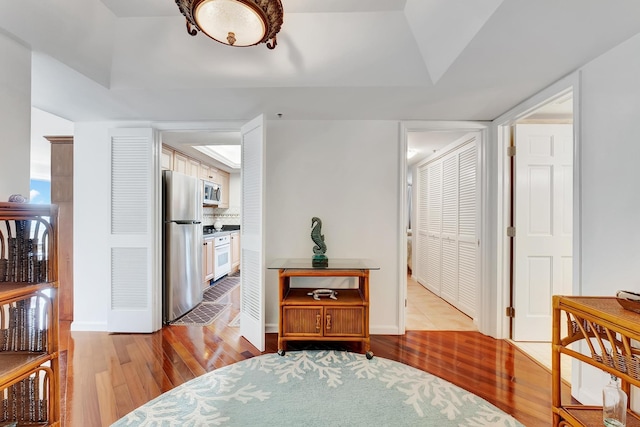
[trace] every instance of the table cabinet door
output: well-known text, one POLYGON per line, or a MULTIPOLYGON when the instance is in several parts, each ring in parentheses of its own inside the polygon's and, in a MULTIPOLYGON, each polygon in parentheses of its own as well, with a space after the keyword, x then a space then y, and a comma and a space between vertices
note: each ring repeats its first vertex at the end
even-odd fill
POLYGON ((355 336, 360 337, 364 336, 364 307, 325 307, 325 320, 324 336, 355 336))
POLYGON ((283 307, 283 334, 286 336, 322 336, 322 307, 297 307, 283 307))

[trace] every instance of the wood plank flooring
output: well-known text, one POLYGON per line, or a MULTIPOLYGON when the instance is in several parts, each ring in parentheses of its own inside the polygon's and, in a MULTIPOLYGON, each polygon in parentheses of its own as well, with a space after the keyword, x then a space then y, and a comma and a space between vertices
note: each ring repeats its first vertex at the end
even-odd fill
MULTIPOLYGON (((112 334, 97 332, 69 332, 69 322, 61 324, 61 385, 63 426, 107 426, 137 407, 166 391, 202 374, 220 367, 261 354, 239 335, 239 328, 229 327, 229 323, 239 311, 238 289, 231 296, 232 306, 209 327, 168 326, 153 334, 112 334)), ((457 332, 443 331, 411 331, 403 336, 373 335, 371 341, 371 347, 376 356, 399 361, 443 378, 489 401, 527 426, 547 426, 551 424, 551 374, 507 341, 494 339, 472 331, 457 332)), ((277 352, 277 334, 267 334, 267 353, 277 352)), ((569 388, 565 387, 565 397, 569 400, 569 388)), ((290 343, 289 350, 293 349, 295 343, 290 343)), ((350 350, 358 351, 355 345, 350 350)))

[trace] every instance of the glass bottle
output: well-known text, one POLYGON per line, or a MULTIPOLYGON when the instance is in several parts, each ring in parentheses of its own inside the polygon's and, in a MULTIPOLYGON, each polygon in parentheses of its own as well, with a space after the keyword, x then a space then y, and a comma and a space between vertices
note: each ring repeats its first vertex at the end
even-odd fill
POLYGON ((627 394, 621 389, 617 376, 611 375, 610 381, 603 389, 603 420, 604 426, 613 427, 626 427, 627 394))

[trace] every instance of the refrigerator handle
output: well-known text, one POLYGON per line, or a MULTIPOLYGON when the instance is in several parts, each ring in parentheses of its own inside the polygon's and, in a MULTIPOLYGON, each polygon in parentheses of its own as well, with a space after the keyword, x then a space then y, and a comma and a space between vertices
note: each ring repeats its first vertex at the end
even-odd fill
POLYGON ((165 223, 174 223, 182 225, 187 224, 201 224, 201 221, 197 220, 168 220, 170 221, 165 221, 165 223))

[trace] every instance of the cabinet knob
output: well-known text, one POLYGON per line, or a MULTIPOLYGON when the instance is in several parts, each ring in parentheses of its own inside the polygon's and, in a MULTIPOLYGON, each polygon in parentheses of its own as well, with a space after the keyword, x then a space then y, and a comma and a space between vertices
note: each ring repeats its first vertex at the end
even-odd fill
POLYGON ((317 314, 316 319, 316 330, 320 330, 321 328, 321 315, 319 314, 317 314))
POLYGON ((331 330, 331 315, 326 315, 326 329, 327 331, 331 330))

